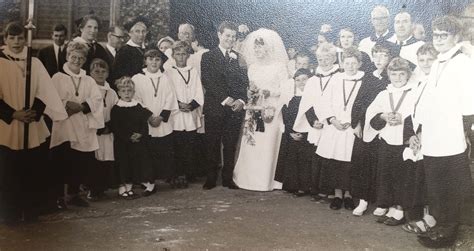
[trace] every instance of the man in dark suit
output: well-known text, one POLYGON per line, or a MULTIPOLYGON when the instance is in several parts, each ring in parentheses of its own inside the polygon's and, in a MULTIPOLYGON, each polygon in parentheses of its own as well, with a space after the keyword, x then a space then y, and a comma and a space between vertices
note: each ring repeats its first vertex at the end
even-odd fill
POLYGON ((53 35, 52 33, 53 44, 42 49, 38 53, 38 57, 45 67, 51 77, 56 73, 62 70, 63 65, 66 61, 66 50, 65 41, 67 34, 67 28, 62 24, 58 24, 53 27, 53 35))
MULTIPOLYGON (((109 31, 107 35, 107 43, 105 47, 106 55, 107 53, 107 58, 106 62, 108 63, 109 67, 109 72, 113 72, 113 68, 114 62, 116 56, 116 52, 122 47, 127 37, 122 28, 118 26, 113 26, 109 28, 109 31)), ((112 78, 109 76, 108 80, 107 78, 108 83, 114 86, 114 83, 111 82, 112 78)))
POLYGON ((201 63, 201 78, 205 91, 205 98, 203 110, 205 115, 206 145, 207 149, 208 171, 206 182, 203 187, 205 189, 213 189, 216 185, 218 167, 221 162, 221 143, 223 147, 223 159, 222 182, 223 186, 232 189, 238 189, 238 186, 232 181, 235 161, 235 154, 241 126, 245 114, 243 107, 247 98, 246 92, 248 84, 248 78, 245 70, 239 66, 238 54, 232 48, 236 41, 237 28, 234 24, 227 22, 222 22, 218 29, 219 46, 203 55, 201 63))

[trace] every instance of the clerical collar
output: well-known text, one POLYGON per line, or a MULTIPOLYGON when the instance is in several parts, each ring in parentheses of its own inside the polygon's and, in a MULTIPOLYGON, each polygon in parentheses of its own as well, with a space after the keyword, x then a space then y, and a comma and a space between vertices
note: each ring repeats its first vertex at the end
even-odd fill
POLYGON ((157 78, 162 76, 163 74, 159 69, 156 73, 152 73, 147 70, 147 68, 143 68, 142 70, 145 76, 150 77, 157 78))
POLYGON ((144 43, 141 45, 139 45, 134 42, 130 39, 126 44, 133 47, 138 47, 144 49, 145 49, 145 47, 144 43))
POLYGON ((323 76, 327 76, 333 74, 339 70, 339 66, 335 64, 329 71, 324 71, 318 66, 316 69, 316 74, 323 75, 323 76))
POLYGON ((437 58, 441 63, 446 61, 456 56, 461 53, 461 44, 459 43, 452 48, 446 52, 441 54, 442 53, 438 54, 437 58))
POLYGON ((24 48, 21 52, 17 54, 17 53, 12 52, 7 46, 5 46, 3 51, 2 52, 7 56, 11 58, 16 61, 21 61, 26 59, 27 55, 27 49, 25 46, 24 48))
POLYGON ((347 75, 347 73, 343 73, 343 78, 344 80, 357 81, 361 79, 364 75, 364 72, 360 71, 359 70, 356 74, 349 76, 351 75, 347 75))
POLYGON ((117 103, 116 105, 120 107, 133 107, 139 104, 138 103, 137 101, 133 99, 129 102, 123 101, 121 98, 117 103))
POLYGON ((70 76, 78 78, 83 77, 86 75, 86 71, 82 69, 81 68, 79 74, 76 74, 71 71, 67 65, 67 63, 63 65, 63 69, 66 74, 70 76))

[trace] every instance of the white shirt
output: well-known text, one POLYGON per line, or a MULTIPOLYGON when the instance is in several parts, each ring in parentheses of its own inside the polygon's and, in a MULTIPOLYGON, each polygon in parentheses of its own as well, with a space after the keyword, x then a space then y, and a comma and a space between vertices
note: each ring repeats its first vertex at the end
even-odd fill
POLYGON ((62 52, 63 51, 66 49, 64 45, 60 46, 59 46, 54 43, 53 42, 54 54, 55 52, 56 63, 59 64, 59 49, 60 47, 62 52))
MULTIPOLYGON (((371 60, 372 60, 372 49, 373 47, 376 43, 376 41, 372 41, 371 36, 370 36, 361 40, 358 47, 359 50, 368 54, 369 55, 371 60)), ((387 31, 381 35, 382 36, 386 36, 389 32, 389 30, 385 30, 387 31)), ((376 35, 377 38, 381 37, 378 35, 376 35)))
POLYGON ((421 41, 417 41, 413 43, 407 44, 407 43, 411 38, 412 40, 412 36, 403 41, 398 41, 397 37, 398 36, 394 35, 392 37, 388 39, 388 41, 398 45, 401 45, 401 49, 399 55, 400 57, 405 59, 409 61, 414 65, 418 65, 417 56, 416 54, 418 50, 421 46, 425 44, 425 42, 421 41))
POLYGON ((446 53, 439 54, 437 60, 433 63, 427 83, 415 111, 415 119, 422 124, 422 155, 438 157, 456 155, 464 152, 467 147, 463 127, 463 115, 474 115, 474 61, 463 53, 457 54, 460 49, 460 45, 458 44, 446 53))
POLYGON ((115 59, 116 53, 116 48, 115 48, 111 46, 107 43, 106 46, 111 54, 112 54, 112 55, 115 59))
MULTIPOLYGON (((113 144, 114 138, 112 133, 107 134, 98 135, 99 149, 95 151, 95 156, 97 160, 104 161, 114 161, 114 149, 113 144)), ((110 115, 112 107, 119 101, 118 97, 116 93, 110 86, 107 82, 102 86, 98 85, 99 88, 102 95, 103 104, 104 108, 103 109, 104 121, 109 123, 110 119, 110 115)))

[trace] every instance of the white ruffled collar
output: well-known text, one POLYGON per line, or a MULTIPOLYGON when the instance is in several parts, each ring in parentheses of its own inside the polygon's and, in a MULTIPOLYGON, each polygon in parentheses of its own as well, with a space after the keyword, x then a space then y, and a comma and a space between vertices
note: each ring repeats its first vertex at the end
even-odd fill
POLYGON ((364 76, 364 72, 360 71, 359 70, 356 74, 348 76, 346 72, 343 73, 343 78, 344 80, 348 80, 352 81, 359 80, 364 76))
POLYGON ((79 74, 76 74, 71 71, 67 65, 67 64, 66 62, 63 66, 63 69, 66 74, 69 75, 73 77, 80 78, 86 76, 86 71, 82 69, 81 68, 79 74))
POLYGON ((339 66, 335 64, 329 71, 324 71, 319 67, 316 68, 316 74, 320 74, 324 76, 330 75, 331 74, 339 70, 339 66))
POLYGON ((121 98, 117 103, 116 105, 120 107, 133 107, 137 105, 138 105, 138 101, 137 101, 133 99, 129 102, 123 101, 121 98))
POLYGON ((112 90, 108 82, 105 82, 103 86, 101 85, 96 85, 100 88, 99 89, 108 91, 111 90, 112 90))
POLYGON ((159 69, 156 73, 152 73, 147 70, 147 68, 143 68, 142 70, 145 76, 153 78, 158 78, 162 76, 163 74, 159 69))
POLYGON ((8 56, 13 58, 18 59, 25 60, 27 56, 27 47, 24 47, 24 48, 21 52, 17 54, 13 52, 6 46, 5 46, 3 50, 3 53, 8 56))
POLYGON ((187 71, 192 69, 193 67, 188 65, 184 67, 173 66, 173 68, 174 68, 180 71, 187 71))
POLYGON ((403 91, 412 89, 412 86, 408 81, 407 84, 406 84, 402 87, 398 88, 394 86, 391 84, 387 85, 387 88, 386 88, 389 93, 403 92, 403 91))

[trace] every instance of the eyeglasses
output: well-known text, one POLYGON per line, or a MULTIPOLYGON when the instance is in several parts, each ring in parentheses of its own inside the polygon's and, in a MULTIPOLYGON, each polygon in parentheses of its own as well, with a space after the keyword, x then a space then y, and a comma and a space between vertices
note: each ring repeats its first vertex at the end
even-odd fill
POLYGON ((72 55, 73 56, 70 56, 71 61, 81 61, 81 62, 86 60, 86 57, 84 57, 72 55))
POLYGON ((448 38, 449 35, 452 35, 449 33, 434 33, 432 34, 433 40, 438 39, 444 40, 448 38))
POLYGON ((124 40, 128 37, 124 35, 125 36, 119 36, 115 34, 110 34, 113 36, 119 39, 120 39, 124 40))

